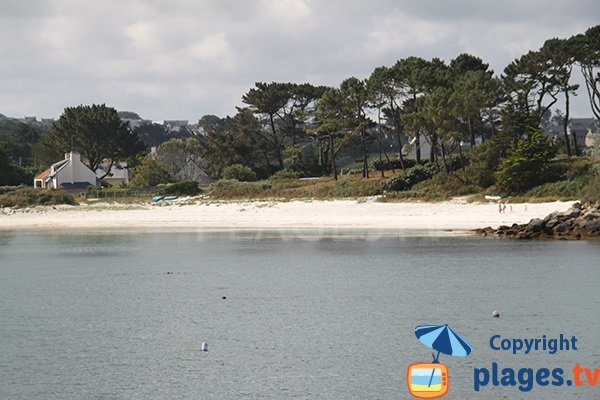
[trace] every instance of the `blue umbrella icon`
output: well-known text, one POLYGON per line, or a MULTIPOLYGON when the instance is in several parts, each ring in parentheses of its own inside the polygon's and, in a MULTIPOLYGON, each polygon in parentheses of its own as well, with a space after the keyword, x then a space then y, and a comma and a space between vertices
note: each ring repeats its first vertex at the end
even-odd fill
MULTIPOLYGON (((472 350, 472 345, 455 332, 446 324, 442 325, 427 325, 417 326, 415 329, 415 335, 422 343, 436 351, 437 349, 437 355, 432 353, 434 363, 439 363, 438 359, 440 354, 441 353, 453 356, 466 356, 470 354, 472 350)), ((431 384, 435 370, 434 368, 428 385, 431 386, 431 384)))

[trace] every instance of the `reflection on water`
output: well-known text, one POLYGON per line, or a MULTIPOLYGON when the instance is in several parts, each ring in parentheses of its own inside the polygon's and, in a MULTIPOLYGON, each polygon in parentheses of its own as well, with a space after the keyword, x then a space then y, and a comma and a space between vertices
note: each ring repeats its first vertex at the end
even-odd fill
MULTIPOLYGON (((473 237, 416 237, 396 232, 294 231, 260 231, 95 233, 82 235, 0 234, 0 390, 7 399, 114 398, 203 398, 406 399, 404 368, 410 363, 431 360, 430 352, 413 337, 415 325, 448 322, 474 345, 473 354, 464 359, 444 358, 452 377, 449 398, 522 398, 517 388, 489 388, 473 393, 473 368, 490 366, 492 359, 508 367, 569 367, 574 363, 599 366, 597 324, 593 318, 600 304, 598 264, 600 244, 587 242, 525 242, 492 240, 473 237), (493 333, 509 337, 534 337, 563 333, 580 337, 581 352, 517 356, 489 350, 488 341, 493 333), (198 351, 202 342, 209 343, 209 352, 198 351), (492 309, 501 311, 501 319, 491 318, 492 309)), ((528 392, 527 398, 594 399, 594 390, 547 387, 528 392)))

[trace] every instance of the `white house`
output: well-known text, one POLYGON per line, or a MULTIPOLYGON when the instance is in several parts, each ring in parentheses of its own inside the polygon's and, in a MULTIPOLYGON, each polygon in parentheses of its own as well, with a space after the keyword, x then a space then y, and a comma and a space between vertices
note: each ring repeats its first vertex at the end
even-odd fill
POLYGON ((80 154, 74 151, 65 154, 65 159, 53 164, 50 168, 38 175, 34 179, 34 188, 58 189, 59 188, 75 190, 84 189, 90 186, 97 187, 97 179, 96 174, 81 162, 80 154))

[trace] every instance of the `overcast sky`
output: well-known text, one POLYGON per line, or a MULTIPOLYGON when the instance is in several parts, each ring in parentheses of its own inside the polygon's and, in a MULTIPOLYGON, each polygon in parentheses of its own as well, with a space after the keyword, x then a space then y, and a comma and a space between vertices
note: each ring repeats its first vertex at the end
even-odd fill
MULTIPOLYGON (((565 38, 600 23, 600 7, 597 0, 548 1, 544 0, 416 0, 320 0, 0 0, 0 113, 10 116, 59 117, 64 107, 103 102, 120 110, 131 110, 148 119, 185 119, 196 121, 204 114, 233 115, 242 95, 258 81, 310 82, 314 84, 337 85, 347 77, 367 78, 376 66, 390 66, 398 59, 413 55, 450 60, 464 51, 481 57, 499 74, 509 62, 530 50, 538 49, 546 39, 553 37, 565 38)), ((591 115, 583 87, 574 108, 575 117, 591 115)))

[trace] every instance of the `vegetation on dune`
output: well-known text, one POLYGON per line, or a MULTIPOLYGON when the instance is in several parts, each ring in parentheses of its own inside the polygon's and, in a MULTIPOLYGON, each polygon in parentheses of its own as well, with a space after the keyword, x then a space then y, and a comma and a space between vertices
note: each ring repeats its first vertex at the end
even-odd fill
POLYGON ((62 204, 75 205, 78 203, 72 195, 60 190, 37 190, 30 188, 15 188, 0 195, 0 207, 11 207, 20 208, 41 205, 57 205, 62 204))

